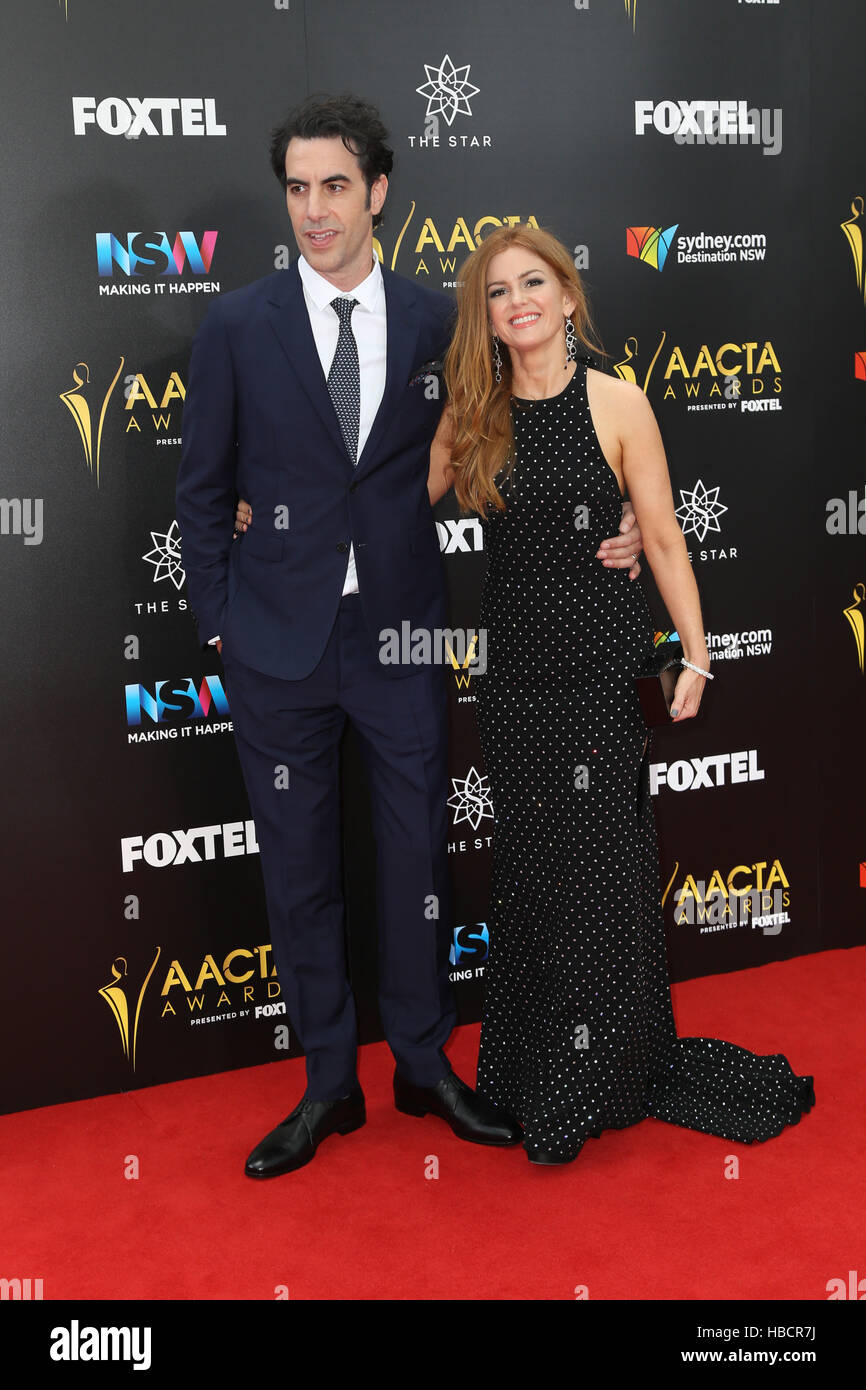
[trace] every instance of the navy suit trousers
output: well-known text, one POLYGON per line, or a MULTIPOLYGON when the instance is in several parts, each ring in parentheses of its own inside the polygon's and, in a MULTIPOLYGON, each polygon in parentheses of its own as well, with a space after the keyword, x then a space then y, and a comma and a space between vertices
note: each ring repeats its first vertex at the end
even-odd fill
POLYGON ((226 645, 222 652, 235 737, 260 848, 275 965, 290 1019, 306 1055, 307 1097, 317 1100, 335 1099, 356 1086, 357 1020, 346 968, 342 887, 338 743, 348 717, 357 732, 368 775, 376 848, 380 1016, 400 1073, 417 1086, 432 1086, 452 1070, 442 1049, 457 1019, 448 962, 452 919, 447 853, 447 699, 445 670, 439 666, 407 667, 404 679, 386 675, 363 619, 360 595, 343 597, 323 656, 309 677, 291 681, 258 672, 234 660, 226 645))

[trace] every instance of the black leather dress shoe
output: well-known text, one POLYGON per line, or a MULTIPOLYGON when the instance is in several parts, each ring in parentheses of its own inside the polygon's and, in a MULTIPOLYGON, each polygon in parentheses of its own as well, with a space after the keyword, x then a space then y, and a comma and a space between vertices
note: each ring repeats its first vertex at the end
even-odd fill
POLYGON ((364 1125, 366 1121, 365 1099, 359 1090, 341 1099, 326 1101, 316 1101, 304 1098, 290 1115, 258 1144, 248 1157, 244 1171, 247 1176, 255 1178, 273 1177, 298 1169, 311 1161, 321 1141, 330 1134, 337 1133, 345 1135, 364 1125))
POLYGON ((476 1093, 452 1072, 431 1088, 417 1087, 395 1072, 394 1079, 395 1107, 404 1114, 422 1116, 431 1113, 443 1118, 457 1137, 475 1143, 494 1146, 511 1146, 521 1142, 522 1130, 517 1121, 476 1093))

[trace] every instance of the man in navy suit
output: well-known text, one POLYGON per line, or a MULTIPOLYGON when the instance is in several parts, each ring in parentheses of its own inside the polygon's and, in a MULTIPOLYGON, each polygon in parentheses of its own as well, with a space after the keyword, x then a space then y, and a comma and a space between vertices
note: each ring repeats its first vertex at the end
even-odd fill
POLYGON ((275 964, 289 1015, 306 1055, 307 1086, 299 1106, 250 1153, 244 1172, 259 1179, 291 1171, 312 1160, 322 1139, 364 1125, 365 1107, 356 1072, 357 1033, 354 1003, 346 972, 339 849, 338 743, 348 717, 365 755, 376 843, 380 1018, 395 1059, 394 1102, 407 1115, 438 1114, 463 1140, 501 1146, 520 1143, 521 1127, 458 1079, 442 1050, 457 1019, 448 974, 451 914, 447 853, 447 700, 442 667, 381 664, 378 635, 385 629, 447 627, 444 579, 427 484, 431 443, 443 406, 426 391, 420 366, 442 360, 451 334, 452 300, 382 268, 371 247, 393 163, 376 109, 354 98, 309 98, 273 134, 271 152, 301 255, 298 263, 215 301, 195 337, 190 364, 177 495, 184 567, 200 639, 221 649, 238 750, 259 840, 275 964), (236 496, 249 498, 256 524, 232 542, 236 496))

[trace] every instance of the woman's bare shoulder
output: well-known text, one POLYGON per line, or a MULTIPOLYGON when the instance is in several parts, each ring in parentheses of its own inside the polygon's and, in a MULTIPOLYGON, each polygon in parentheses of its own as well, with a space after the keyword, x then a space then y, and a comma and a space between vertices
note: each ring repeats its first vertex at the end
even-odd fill
POLYGON ((635 383, 627 381, 595 368, 587 367, 588 389, 601 401, 621 410, 643 411, 650 407, 643 390, 635 383))

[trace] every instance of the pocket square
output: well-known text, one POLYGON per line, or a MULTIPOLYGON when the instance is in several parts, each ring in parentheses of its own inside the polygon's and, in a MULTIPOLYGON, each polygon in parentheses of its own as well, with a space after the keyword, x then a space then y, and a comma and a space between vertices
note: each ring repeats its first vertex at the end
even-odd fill
POLYGON ((442 375, 444 364, 443 360, 434 360, 423 364, 415 370, 408 380, 408 386, 414 386, 425 380, 431 376, 441 377, 442 375))

